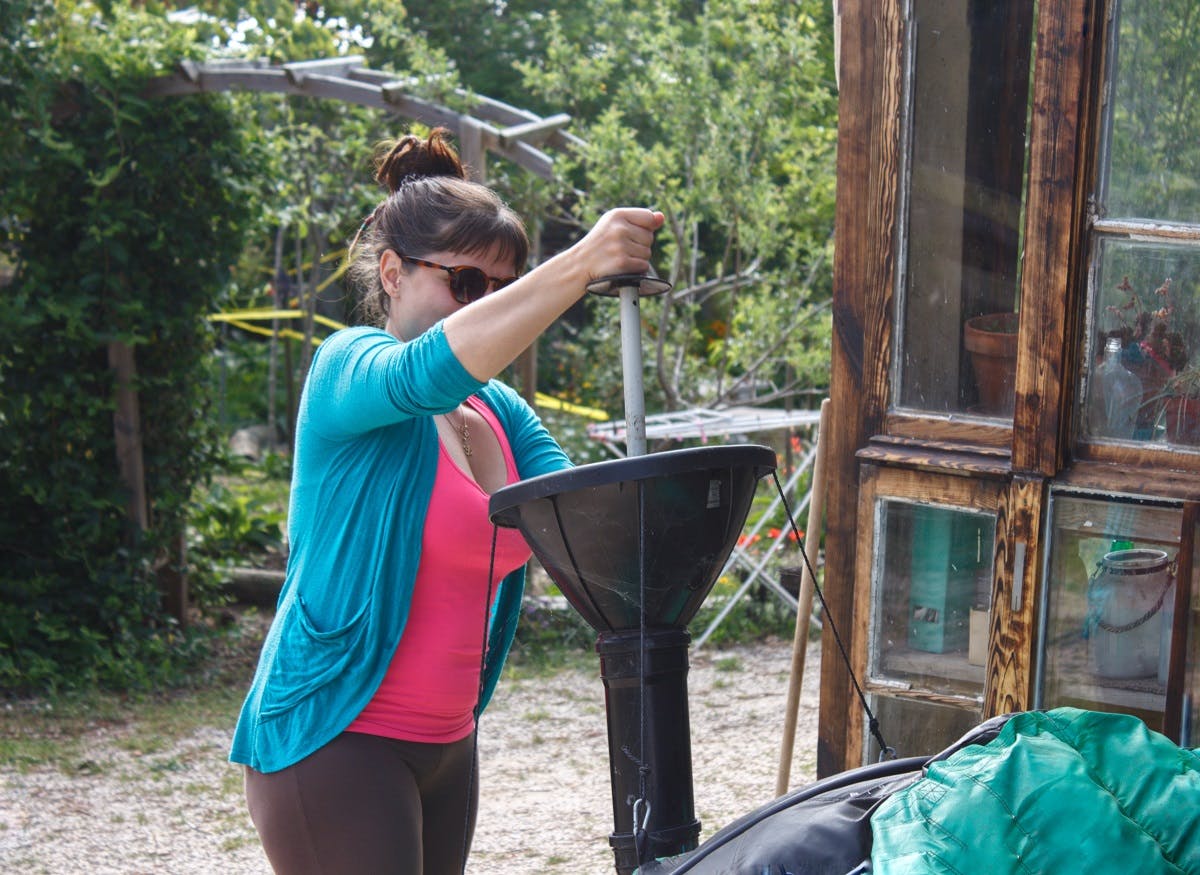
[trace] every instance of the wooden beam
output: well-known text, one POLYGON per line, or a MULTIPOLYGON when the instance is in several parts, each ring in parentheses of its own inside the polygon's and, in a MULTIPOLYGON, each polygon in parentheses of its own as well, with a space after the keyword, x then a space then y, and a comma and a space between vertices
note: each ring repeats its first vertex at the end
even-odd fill
POLYGON ((353 69, 363 66, 366 59, 361 56, 338 57, 285 63, 281 65, 287 76, 294 84, 301 85, 308 76, 313 75, 344 77, 353 69))
MULTIPOLYGON (((886 408, 890 350, 902 92, 903 3, 899 0, 846 0, 841 5, 840 103, 838 137, 838 192, 836 212, 831 398, 836 413, 829 436, 825 593, 830 619, 842 630, 854 630, 853 619, 860 610, 854 592, 859 493, 857 452, 879 428, 886 408)), ((817 772, 822 778, 852 766, 852 742, 861 735, 860 707, 832 635, 822 635, 820 718, 818 730, 817 772)), ((866 644, 852 640, 846 642, 852 653, 866 644)))
MULTIPOLYGON (((462 89, 454 89, 454 96, 470 101, 471 115, 479 120, 499 126, 510 127, 539 121, 540 117, 531 112, 483 95, 469 93, 462 89)), ((420 81, 413 77, 398 79, 393 74, 383 71, 359 69, 349 71, 348 78, 372 83, 387 87, 391 93, 402 95, 413 92, 420 81)), ((550 133, 546 144, 558 148, 576 147, 585 143, 582 139, 558 127, 550 133)))
POLYGON ((473 180, 482 183, 486 183, 487 177, 486 152, 486 145, 483 125, 475 120, 463 117, 459 121, 459 147, 463 162, 473 180))
POLYGON ((409 95, 405 89, 393 83, 379 87, 379 91, 391 112, 414 119, 432 127, 442 125, 457 133, 463 116, 437 104, 409 95))
POLYGON ((506 147, 518 142, 522 142, 532 145, 537 145, 545 141, 552 133, 570 122, 571 116, 565 113, 561 113, 544 118, 531 121, 501 129, 497 135, 500 144, 506 147))
POLYGON ((313 98, 333 100, 375 109, 394 110, 393 106, 385 99, 381 89, 375 86, 331 75, 313 73, 302 79, 302 89, 304 94, 313 98))
POLYGON ((1099 31, 1095 0, 1045 0, 1039 3, 1031 101, 1029 161, 1021 284, 1014 423, 1014 470, 1050 477, 1062 466, 1070 439, 1070 415, 1073 405, 1076 344, 1066 342, 1068 314, 1077 314, 1081 294, 1086 196, 1088 163, 1079 161, 1089 137, 1086 109, 1090 96, 1091 42, 1099 31))
POLYGON ((1037 607, 1039 602, 1040 557, 1044 548, 1041 523, 1047 486, 1043 478, 1018 474, 1002 495, 997 514, 993 586, 984 693, 984 718, 1033 707, 1037 607))
POLYGON ((173 76, 152 80, 142 92, 146 97, 164 97, 207 92, 214 93, 235 90, 303 95, 303 91, 289 79, 282 69, 259 69, 249 66, 242 67, 202 65, 192 71, 195 80, 183 73, 173 76))
POLYGON ((471 164, 486 176, 486 153, 496 152, 524 169, 546 179, 554 178, 553 159, 535 146, 544 143, 560 147, 580 146, 584 141, 562 130, 571 118, 565 113, 543 118, 500 102, 455 89, 456 96, 471 100, 476 114, 461 113, 409 93, 420 81, 410 77, 397 79, 392 73, 362 69, 362 57, 350 57, 293 62, 275 68, 261 61, 182 62, 176 75, 150 81, 142 94, 153 98, 235 90, 252 91, 336 100, 376 109, 382 109, 432 127, 445 126, 462 141, 477 141, 479 152, 473 155, 471 164), (505 125, 502 132, 493 123, 505 125))
MULTIPOLYGON (((487 141, 488 151, 504 156, 522 168, 545 179, 553 179, 553 160, 549 155, 526 143, 517 142, 508 147, 504 147, 491 135, 487 141)), ((495 131, 489 125, 484 131, 495 131)))

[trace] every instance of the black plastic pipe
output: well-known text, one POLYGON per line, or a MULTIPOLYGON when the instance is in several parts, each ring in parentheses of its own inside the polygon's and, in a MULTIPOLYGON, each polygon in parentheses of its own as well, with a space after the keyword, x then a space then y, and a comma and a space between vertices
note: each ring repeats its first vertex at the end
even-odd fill
POLYGON ((596 645, 605 689, 614 831, 609 838, 619 875, 630 875, 642 863, 696 849, 701 825, 694 815, 693 783, 687 691, 689 633, 683 628, 649 629, 601 632, 596 645), (639 655, 644 653, 644 672, 639 655))

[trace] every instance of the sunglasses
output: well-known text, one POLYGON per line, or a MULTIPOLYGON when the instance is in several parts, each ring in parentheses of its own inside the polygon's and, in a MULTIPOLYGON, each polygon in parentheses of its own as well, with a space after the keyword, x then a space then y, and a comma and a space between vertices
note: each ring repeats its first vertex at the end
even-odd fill
POLYGON ((402 254, 395 253, 404 262, 445 271, 449 276, 449 288, 455 300, 463 304, 468 304, 478 300, 490 292, 503 288, 516 280, 518 276, 492 277, 479 268, 471 266, 449 266, 402 254))

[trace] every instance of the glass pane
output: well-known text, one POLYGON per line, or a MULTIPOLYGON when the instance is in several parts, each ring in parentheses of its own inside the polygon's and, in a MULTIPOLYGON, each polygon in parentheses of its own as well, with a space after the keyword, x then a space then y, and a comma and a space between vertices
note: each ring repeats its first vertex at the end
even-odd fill
POLYGON ((1090 439, 1163 443, 1184 449, 1200 450, 1200 246, 1108 239, 1100 241, 1091 337, 1085 374, 1083 435, 1090 439))
MULTIPOLYGON (((880 731, 886 744, 895 750, 898 757, 925 756, 936 754, 957 740, 982 721, 981 708, 962 708, 926 701, 879 695, 873 695, 868 698, 872 709, 879 721, 880 731)), ((866 736, 864 764, 878 762, 880 750, 878 743, 867 730, 866 736)))
POLYGON ((1050 708, 1067 705, 1093 710, 1136 714, 1154 729, 1162 729, 1174 596, 1174 564, 1178 551, 1182 512, 1176 509, 1141 504, 1109 502, 1061 495, 1051 497, 1052 531, 1046 576, 1042 660, 1037 707, 1050 708))
POLYGON ((1118 37, 1115 49, 1109 181, 1105 214, 1110 217, 1186 222, 1200 222, 1200 103, 1195 96, 1200 77, 1200 19, 1195 0, 1139 0, 1118 4, 1118 37))
POLYGON ((1033 4, 1030 0, 1008 3, 964 2, 960 0, 914 0, 910 28, 912 74, 909 82, 908 157, 903 253, 901 332, 896 349, 896 400, 899 406, 935 412, 970 412, 985 416, 1010 417, 1012 410, 1017 298, 1033 4), (965 339, 964 323, 975 316, 986 316, 984 330, 965 339))
POLYGON ((992 515, 942 507, 890 500, 881 502, 882 530, 873 577, 875 593, 868 679, 900 688, 974 697, 982 697, 986 656, 995 519, 992 515))

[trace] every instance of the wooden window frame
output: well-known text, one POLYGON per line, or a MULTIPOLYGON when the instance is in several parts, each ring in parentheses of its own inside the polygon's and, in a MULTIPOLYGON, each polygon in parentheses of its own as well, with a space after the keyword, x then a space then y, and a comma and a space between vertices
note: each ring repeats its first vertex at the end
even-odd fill
MULTIPOLYGON (((955 476, 942 473, 908 471, 870 461, 862 464, 859 488, 860 499, 857 526, 857 565, 854 577, 854 602, 869 607, 855 613, 850 636, 857 645, 852 649, 851 662, 854 673, 865 693, 960 707, 976 701, 982 709, 986 704, 986 671, 984 691, 978 701, 968 697, 916 689, 900 692, 886 684, 873 682, 869 676, 869 648, 876 607, 873 596, 877 586, 874 577, 876 555, 882 533, 877 525, 880 519, 880 502, 897 501, 936 505, 997 516, 998 527, 1004 485, 1000 480, 955 476)), ((864 713, 857 695, 851 699, 845 718, 848 731, 847 762, 861 766, 864 748, 864 713)))

